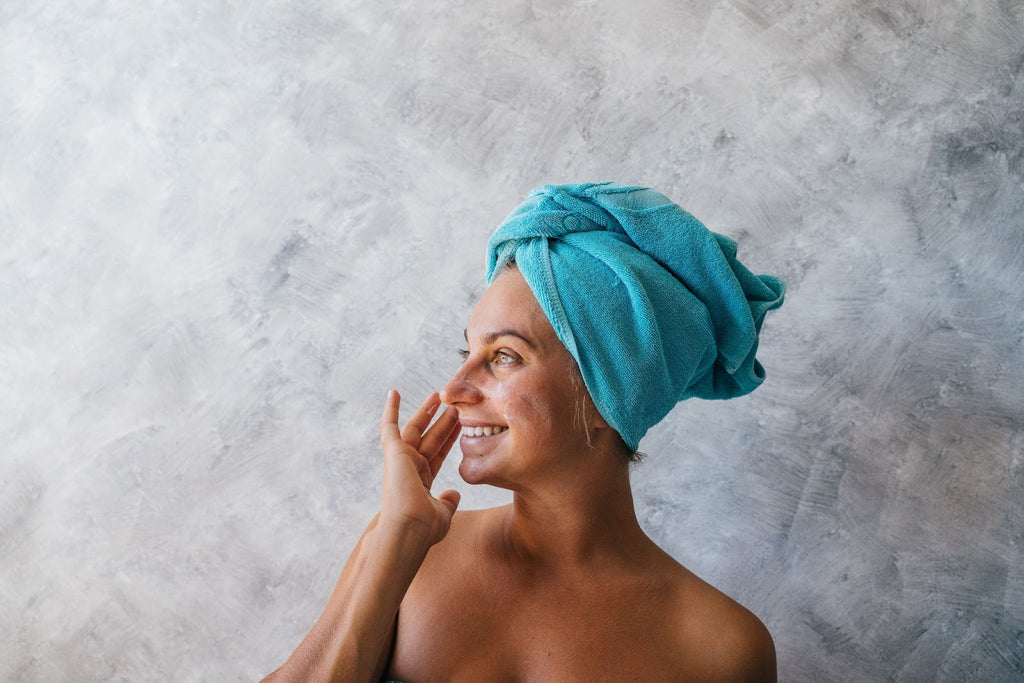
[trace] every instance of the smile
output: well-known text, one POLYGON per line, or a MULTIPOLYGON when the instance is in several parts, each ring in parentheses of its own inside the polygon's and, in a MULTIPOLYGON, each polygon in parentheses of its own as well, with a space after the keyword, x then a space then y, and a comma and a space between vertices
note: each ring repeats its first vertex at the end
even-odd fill
POLYGON ((496 426, 470 426, 464 427, 462 432, 464 436, 471 437, 489 436, 498 434, 508 429, 506 426, 496 426))

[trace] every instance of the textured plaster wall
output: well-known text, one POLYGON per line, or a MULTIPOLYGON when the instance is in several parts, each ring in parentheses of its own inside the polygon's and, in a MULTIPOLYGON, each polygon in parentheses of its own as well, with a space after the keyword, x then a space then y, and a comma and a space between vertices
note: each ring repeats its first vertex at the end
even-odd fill
MULTIPOLYGON (((751 396, 727 403, 684 402, 646 438, 634 478, 641 523, 677 559, 754 610, 774 633, 783 681, 1020 680, 1024 668, 1024 4, 1007 0, 718 0, 214 2, 26 2, 0 1, 0 677, 14 681, 255 680, 281 662, 316 618, 349 550, 379 502, 376 422, 388 387, 418 402, 456 367, 462 329, 482 286, 482 250, 489 232, 532 186, 546 182, 612 179, 660 188, 718 231, 740 239, 741 257, 757 271, 781 274, 790 284, 787 305, 768 318, 761 347, 769 381, 751 396)), ((450 462, 439 485, 460 487, 470 508, 504 501, 505 494, 461 485, 450 462)))

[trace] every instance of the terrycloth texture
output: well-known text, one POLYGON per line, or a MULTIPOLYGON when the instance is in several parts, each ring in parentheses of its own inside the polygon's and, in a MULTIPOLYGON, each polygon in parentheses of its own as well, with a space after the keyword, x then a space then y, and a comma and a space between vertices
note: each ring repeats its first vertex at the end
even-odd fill
POLYGON ((736 242, 708 230, 702 223, 654 189, 606 183, 537 187, 494 233, 488 243, 487 283, 513 258, 564 345, 577 360, 586 385, 602 417, 620 434, 630 449, 637 450, 642 435, 685 398, 726 399, 749 393, 764 380, 764 370, 755 357, 760 328, 766 312, 782 305, 785 284, 774 276, 754 275, 736 259, 736 242))

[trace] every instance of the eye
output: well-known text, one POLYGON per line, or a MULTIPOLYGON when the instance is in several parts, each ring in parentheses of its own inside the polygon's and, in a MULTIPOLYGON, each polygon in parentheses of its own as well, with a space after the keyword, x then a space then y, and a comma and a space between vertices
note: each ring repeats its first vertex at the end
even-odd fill
POLYGON ((499 350, 494 353, 493 362, 497 365, 502 366, 506 366, 514 364, 518 362, 518 358, 508 351, 503 350, 499 350))
POLYGON ((466 359, 469 357, 470 353, 468 349, 458 349, 457 351, 460 357, 464 359, 466 359))

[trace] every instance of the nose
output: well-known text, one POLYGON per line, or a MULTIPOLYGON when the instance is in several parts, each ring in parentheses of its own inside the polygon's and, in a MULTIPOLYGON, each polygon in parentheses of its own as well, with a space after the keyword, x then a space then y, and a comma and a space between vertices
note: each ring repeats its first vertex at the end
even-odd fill
POLYGON ((440 391, 440 397, 443 402, 448 405, 471 404, 480 401, 482 394, 469 377, 469 360, 463 363, 440 391))

